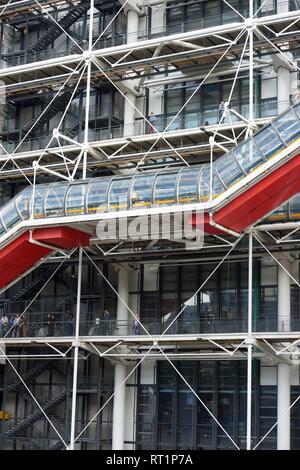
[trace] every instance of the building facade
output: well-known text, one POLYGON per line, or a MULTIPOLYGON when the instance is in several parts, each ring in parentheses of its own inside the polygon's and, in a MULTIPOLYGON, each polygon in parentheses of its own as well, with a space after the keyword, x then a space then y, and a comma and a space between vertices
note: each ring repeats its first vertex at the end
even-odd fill
POLYGON ((0 130, 0 449, 126 449, 203 449, 300 449, 300 283, 299 273, 300 183, 298 179, 300 122, 299 51, 300 2, 296 0, 38 0, 1 1, 0 130))

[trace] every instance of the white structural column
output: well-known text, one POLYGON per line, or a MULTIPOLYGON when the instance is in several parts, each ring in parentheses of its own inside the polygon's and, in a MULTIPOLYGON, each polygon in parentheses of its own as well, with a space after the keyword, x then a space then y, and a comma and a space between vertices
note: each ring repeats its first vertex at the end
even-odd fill
POLYGON ((128 330, 128 316, 129 312, 127 306, 129 303, 129 274, 130 276, 129 268, 120 266, 118 268, 118 294, 119 294, 117 302, 117 322, 118 334, 127 334, 128 330))
MULTIPOLYGON (((289 99, 291 91, 290 80, 290 73, 293 69, 293 65, 291 63, 287 58, 292 59, 293 57, 291 53, 285 51, 285 54, 278 54, 274 55, 273 60, 274 64, 274 68, 277 73, 277 84, 278 114, 282 112, 289 107, 289 99)), ((277 9, 278 13, 284 13, 289 11, 289 0, 281 0, 278 2, 277 9)))
POLYGON ((252 432, 252 366, 252 322, 253 288, 253 236, 251 232, 249 234, 249 246, 248 269, 248 327, 247 350, 247 431, 246 446, 247 450, 251 450, 252 432))
POLYGON ((125 382, 126 374, 126 367, 122 364, 115 364, 114 385, 114 393, 113 416, 112 443, 112 450, 124 450, 124 433, 125 411, 125 396, 126 386, 125 382))
POLYGON ((79 249, 78 271, 77 290, 76 318, 75 333, 75 341, 73 342, 74 350, 73 376, 72 402, 71 417, 71 425, 70 444, 67 450, 74 450, 74 446, 76 425, 77 396, 77 386, 78 370, 79 348, 79 338, 80 318, 81 296, 82 272, 83 249, 81 246, 79 249))
POLYGON ((125 137, 134 135, 135 131, 135 110, 134 106, 136 105, 136 97, 133 93, 127 92, 125 95, 127 99, 125 99, 124 106, 124 135, 125 137))
MULTIPOLYGON (((290 365, 286 363, 279 363, 277 367, 277 417, 278 421, 277 430, 277 450, 290 450, 290 411, 288 411, 290 404, 290 365)), ((278 331, 289 331, 290 327, 290 278, 286 271, 291 271, 291 261, 287 258, 279 258, 279 261, 286 270, 278 265, 278 331)))
POLYGON ((282 112, 287 108, 289 107, 290 84, 290 68, 289 68, 284 65, 280 65, 277 69, 277 76, 278 74, 277 83, 278 108, 278 114, 282 112))
MULTIPOLYGON (((126 92, 125 95, 127 99, 125 99, 124 108, 124 136, 131 136, 135 134, 135 125, 134 121, 135 115, 135 111, 134 107, 136 104, 136 96, 134 93, 126 92)), ((127 9, 127 43, 132 43, 138 41, 138 34, 139 16, 137 12, 133 10, 127 9)))
MULTIPOLYGON (((115 364, 114 385, 114 396, 113 415, 112 448, 114 450, 123 450, 124 446, 124 432, 126 387, 125 380, 127 374, 127 370, 126 366, 120 363, 115 364)), ((118 334, 126 334, 128 322, 128 311, 127 307, 129 300, 129 270, 122 266, 118 266, 118 292, 117 315, 117 320, 118 334)))
POLYGON ((288 256, 277 258, 282 266, 278 265, 278 331, 290 331, 290 297, 291 299, 290 288, 291 280, 289 274, 287 274, 291 272, 291 261, 288 256))

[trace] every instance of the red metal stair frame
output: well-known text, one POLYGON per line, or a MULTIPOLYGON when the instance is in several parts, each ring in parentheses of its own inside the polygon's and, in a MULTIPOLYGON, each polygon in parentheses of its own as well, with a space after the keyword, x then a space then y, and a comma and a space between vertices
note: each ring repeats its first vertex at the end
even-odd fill
POLYGON ((0 276, 0 288, 5 286, 25 272, 31 267, 44 257, 57 249, 67 249, 76 247, 89 245, 89 235, 83 232, 67 227, 53 227, 34 230, 32 233, 32 239, 38 242, 53 246, 53 250, 49 248, 30 242, 30 231, 24 233, 0 250, 0 265, 1 269, 0 276))

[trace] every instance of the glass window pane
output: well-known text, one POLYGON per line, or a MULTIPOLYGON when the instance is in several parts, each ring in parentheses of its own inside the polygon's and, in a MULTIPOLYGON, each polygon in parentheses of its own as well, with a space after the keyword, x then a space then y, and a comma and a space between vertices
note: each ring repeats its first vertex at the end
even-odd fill
POLYGON ((131 207, 134 208, 148 207, 152 205, 152 191, 155 174, 149 175, 138 175, 134 177, 133 184, 131 192, 131 207))
POLYGON ((176 203, 176 179, 177 173, 173 173, 169 174, 162 174, 158 175, 155 182, 154 199, 154 204, 169 204, 176 203))
POLYGON ((263 155, 259 151, 255 145, 253 139, 248 139, 233 152, 236 157, 239 161, 240 164, 246 172, 248 172, 255 167, 260 163, 264 161, 263 155))
POLYGON ((0 236, 5 233, 6 233, 6 230, 3 225, 1 221, 0 222, 0 236))
POLYGON ((51 186, 48 192, 46 198, 45 207, 46 217, 59 216, 64 216, 64 199, 65 195, 68 185, 67 181, 66 183, 58 183, 51 186))
POLYGON ((216 161, 215 166, 223 182, 228 186, 239 179, 243 176, 243 172, 233 155, 230 153, 227 155, 225 155, 216 161))
POLYGON ((66 215, 77 215, 85 213, 85 196, 86 192, 87 184, 74 184, 69 187, 67 192, 66 203, 66 215))
POLYGON ((279 138, 276 133, 274 129, 270 126, 269 126, 264 129, 254 136, 254 139, 258 147, 266 159, 274 154, 275 152, 284 147, 284 145, 279 138))
POLYGON ((297 194, 296 196, 292 198, 289 204, 290 204, 290 209, 291 217, 294 218, 298 218, 300 215, 300 194, 297 194))
POLYGON ((8 203, 1 211, 2 219, 7 229, 8 229, 14 225, 21 220, 21 218, 16 208, 15 204, 15 200, 14 199, 8 203))
POLYGON ((126 210, 128 209, 128 200, 129 190, 131 179, 127 178, 128 179, 114 179, 110 187, 109 196, 109 210, 113 211, 126 210))
POLYGON ((199 201, 198 192, 198 181, 200 168, 197 169, 193 169, 183 170, 180 174, 178 184, 178 203, 190 203, 199 201))
POLYGON ((296 113, 296 114, 300 120, 300 103, 299 103, 297 104, 293 107, 293 108, 296 113))
POLYGON ((44 201, 45 203, 46 192, 48 191, 49 185, 39 185, 35 187, 34 198, 34 206, 33 210, 34 214, 34 218, 41 218, 45 217, 44 210, 44 201))
POLYGON ((285 142, 289 142, 300 134, 300 123, 292 109, 291 109, 285 113, 274 120, 273 124, 277 129, 280 135, 285 142))
POLYGON ((29 218, 30 212, 30 207, 32 192, 32 187, 29 187, 24 189, 21 193, 17 195, 16 200, 16 204, 21 215, 23 219, 25 219, 29 218))
POLYGON ((98 178, 92 181, 89 185, 87 193, 87 203, 88 213, 104 212, 108 210, 107 195, 109 184, 112 178, 108 178, 98 178))

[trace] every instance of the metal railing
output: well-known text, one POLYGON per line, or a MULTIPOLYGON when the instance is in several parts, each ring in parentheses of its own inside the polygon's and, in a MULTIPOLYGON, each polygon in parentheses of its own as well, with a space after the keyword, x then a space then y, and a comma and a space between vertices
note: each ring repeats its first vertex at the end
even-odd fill
MULTIPOLYGON (((106 320, 99 318, 88 321, 84 320, 80 322, 80 336, 128 336, 141 335, 145 336, 149 333, 151 335, 184 335, 207 334, 234 333, 246 333, 248 326, 247 318, 218 319, 212 314, 193 319, 179 319, 171 325, 172 320, 167 322, 155 320, 151 321, 147 320, 142 322, 143 327, 135 322, 118 321, 115 319, 106 320)), ((38 313, 27 315, 25 325, 21 323, 17 326, 10 325, 6 326, 0 325, 0 336, 12 338, 27 337, 71 337, 75 335, 75 317, 67 319, 62 315, 58 315, 59 319, 55 318, 50 319, 45 315, 38 317, 38 313)), ((300 331, 300 317, 278 317, 274 315, 262 318, 258 317, 253 319, 253 331, 258 332, 276 332, 283 333, 300 331)))

